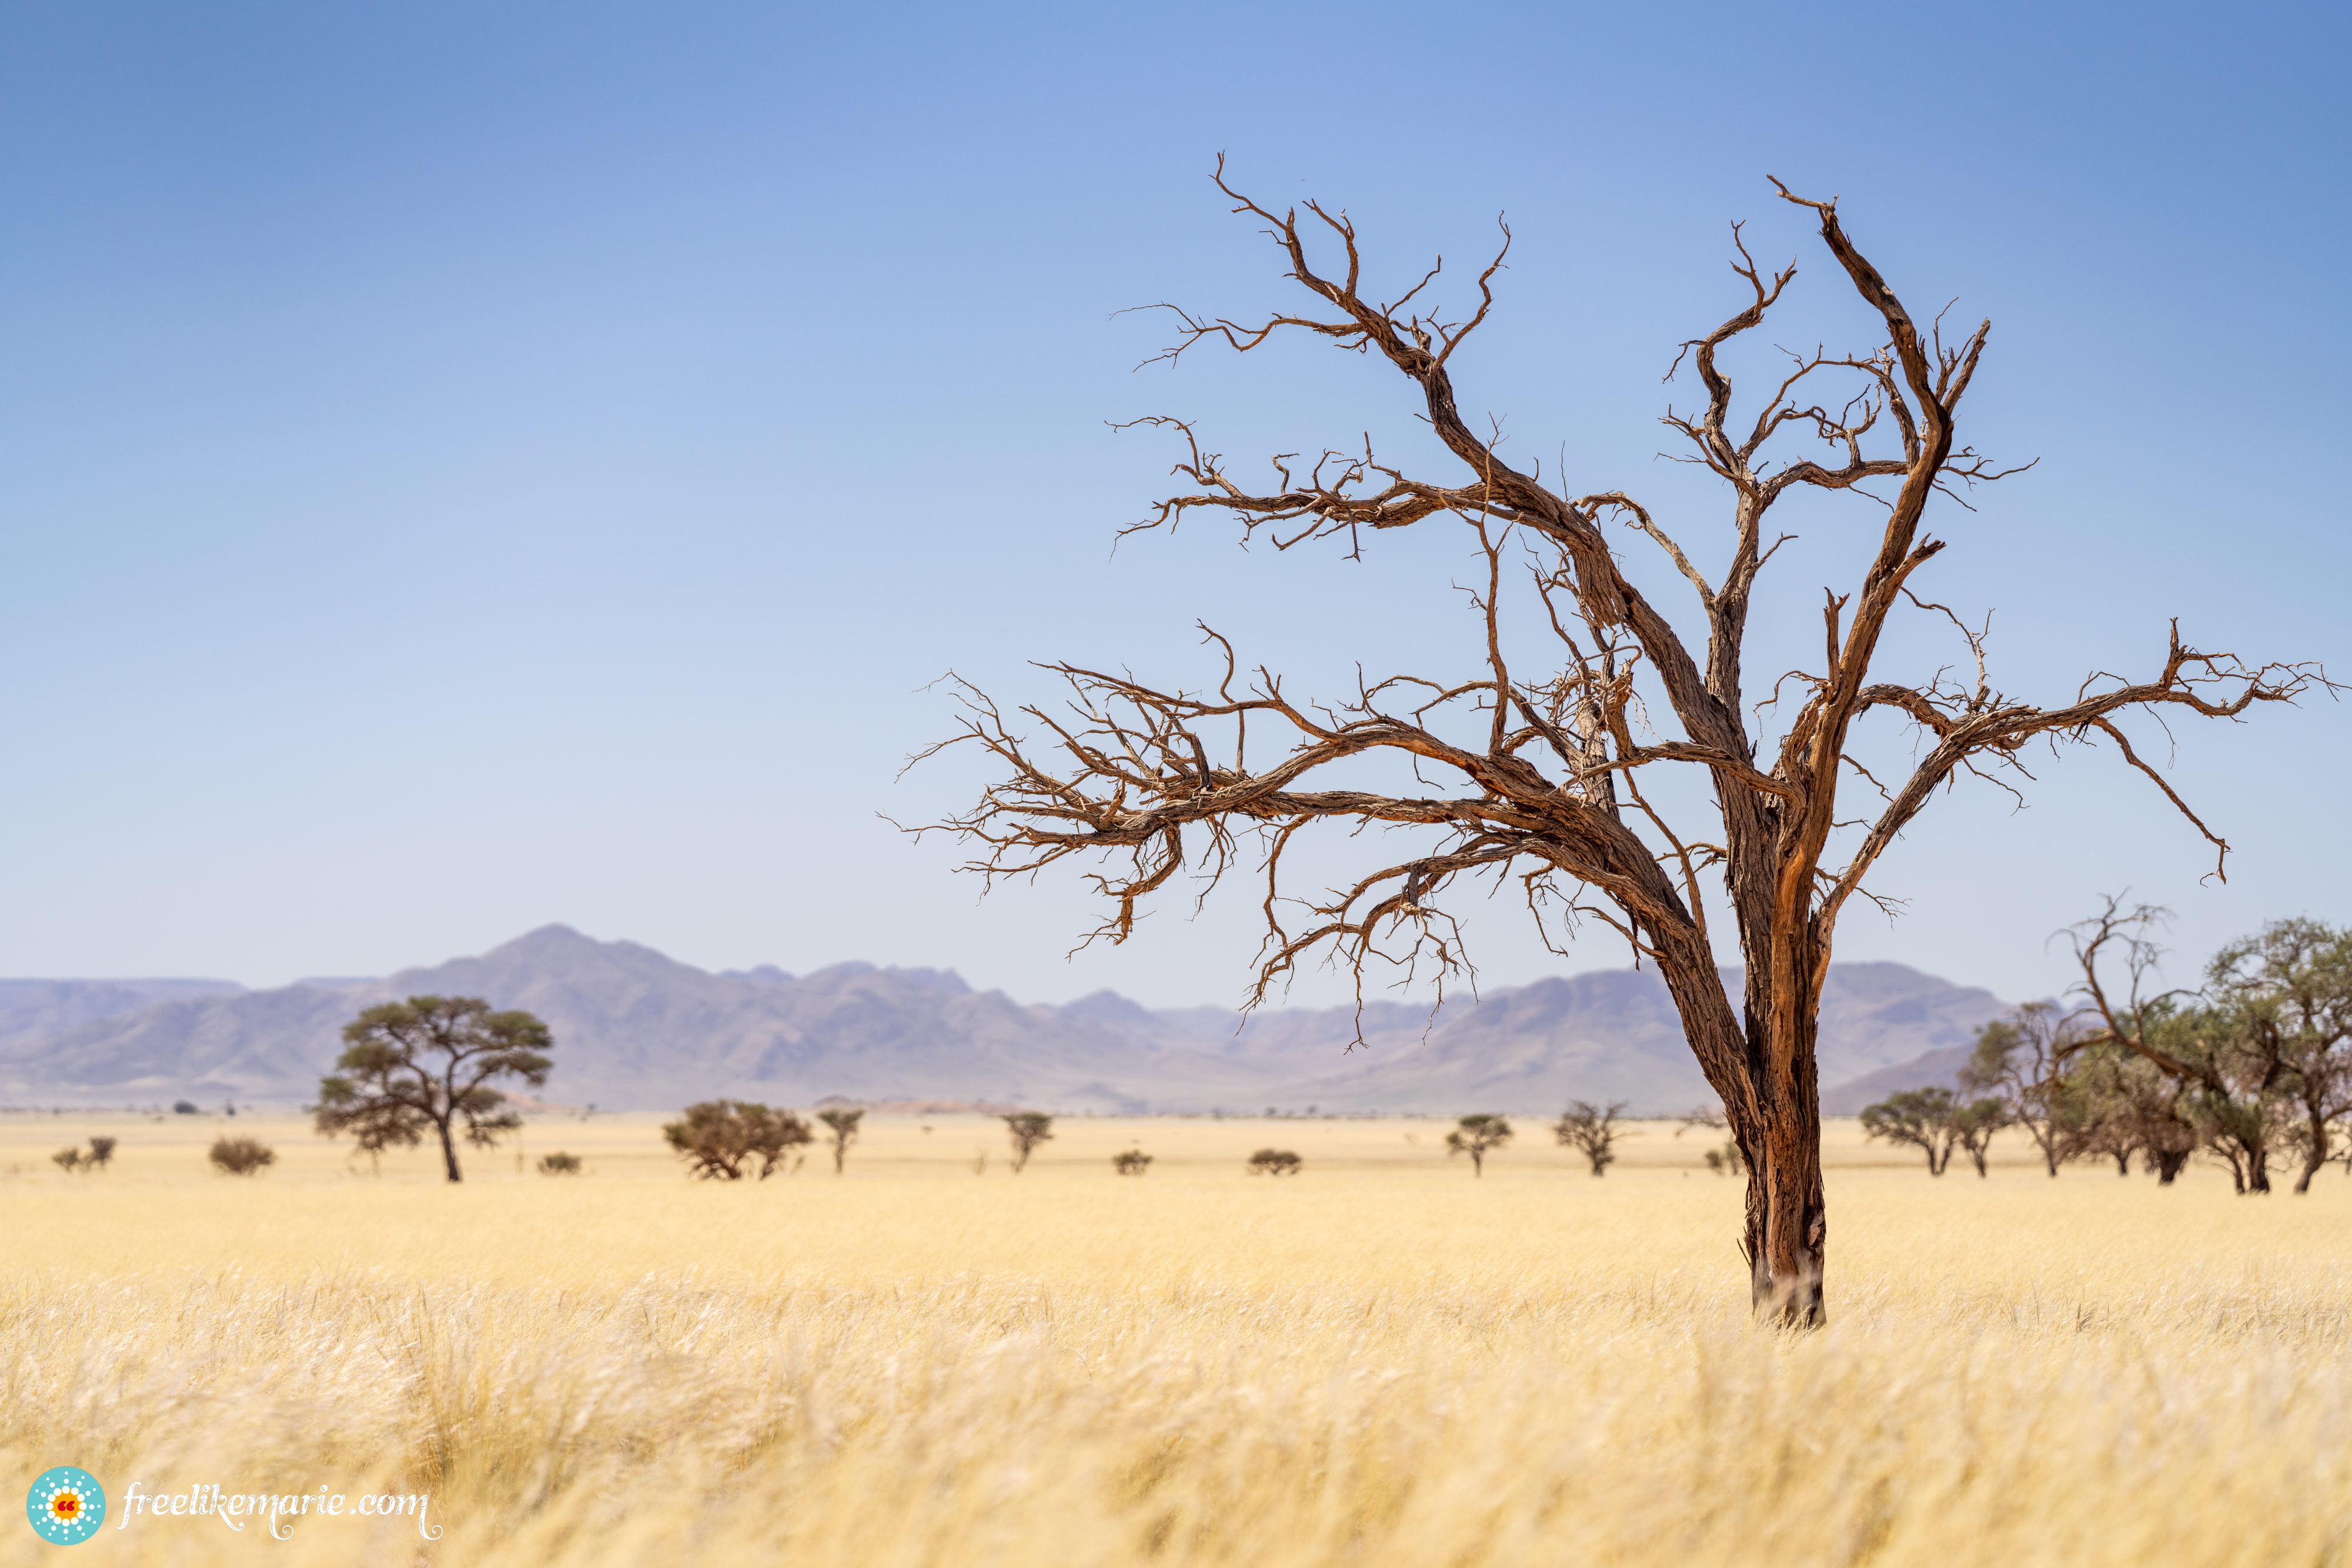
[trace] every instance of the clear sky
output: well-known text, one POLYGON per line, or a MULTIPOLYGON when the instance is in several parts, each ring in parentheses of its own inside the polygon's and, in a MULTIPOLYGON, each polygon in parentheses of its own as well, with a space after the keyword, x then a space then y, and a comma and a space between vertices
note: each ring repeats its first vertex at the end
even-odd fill
MULTIPOLYGON (((1111 986, 1154 1004, 1232 999, 1255 939, 1255 896, 1165 905, 1126 949, 1063 958, 1088 913, 1071 876, 977 901, 953 847, 890 830, 958 807, 980 778, 960 762, 895 775, 952 716, 933 679, 950 667, 1013 698, 1042 695, 1026 660, 1062 657, 1197 681, 1196 617, 1327 691, 1357 662, 1458 672, 1477 657, 1459 538, 1383 537, 1360 565, 1326 550, 1240 552, 1226 528, 1110 542, 1166 481, 1167 444, 1104 422, 1178 413, 1237 455, 1351 444, 1365 429, 1419 460, 1409 387, 1382 365, 1311 347, 1136 372, 1166 329, 1118 308, 1169 299, 1236 316, 1284 301, 1277 267, 1207 181, 1216 153, 1269 204, 1313 195, 1353 212, 1385 277, 1484 252, 1505 210, 1517 236, 1494 320, 1456 366, 1464 400, 1576 486, 1659 496, 1695 549, 1721 538, 1722 498, 1656 458, 1673 347, 1737 307, 1725 224, 1801 270, 1785 333, 1874 342, 1772 175, 1826 196, 1916 308, 1995 321, 1964 429, 2032 474, 1934 512, 1933 598, 1993 619, 1996 679, 2018 695, 2062 700, 2091 669, 2152 673, 2171 616, 2198 644, 2352 667, 2346 630, 2347 15, 2340 5, 954 6, 21 3, 0 9, 0 974, 222 976, 257 984, 437 961, 558 920, 709 966, 924 963, 1037 1000, 1111 986)), ((1847 922, 1841 956, 1894 958, 2021 997, 2064 983, 2044 938, 2114 889, 2173 905, 2185 956, 2280 915, 2347 920, 2347 707, 2323 701, 2235 727, 2177 722, 2173 778, 2238 849, 2223 887, 2200 839, 2108 753, 2037 761, 2028 810, 1978 785, 1932 807, 1875 883, 1910 913, 1847 922)), ((1765 645, 1811 648, 1821 587, 1856 575, 1867 517, 1823 509, 1788 560, 1765 645)), ((1490 984, 1626 961, 1597 936, 1564 964, 1501 906, 1471 914, 1490 984)))

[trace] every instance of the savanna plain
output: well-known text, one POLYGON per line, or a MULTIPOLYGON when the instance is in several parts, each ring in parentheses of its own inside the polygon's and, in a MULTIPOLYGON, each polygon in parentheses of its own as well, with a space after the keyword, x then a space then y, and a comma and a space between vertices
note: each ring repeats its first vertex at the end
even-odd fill
MULTIPOLYGON (((1705 1135, 1642 1124, 1601 1180, 1531 1120, 1475 1178, 1433 1121, 1066 1119, 1018 1176, 993 1121, 874 1116, 838 1178, 821 1147, 797 1173, 736 1184, 688 1181, 649 1116, 533 1120, 518 1148, 471 1153, 459 1186, 421 1149, 370 1165, 287 1119, 14 1113, 0 1118, 0 1441, 15 1475, 79 1464, 106 1484, 112 1511, 76 1562, 504 1564, 1402 1564, 2352 1563, 2352 1179, 2331 1166, 2306 1197, 2234 1197, 2226 1173, 2197 1166, 2173 1187, 2085 1164, 2050 1179, 2010 1134, 1989 1176, 1946 1175, 1831 1123, 1831 1327, 1792 1336, 1753 1326, 1735 1248, 1742 1186, 1704 1166, 1705 1135), (439 1540, 404 1520, 302 1517, 279 1540, 212 1518, 120 1519, 130 1482, 147 1491, 426 1492, 439 1540), (214 1174, 204 1151, 224 1131, 273 1144, 278 1163, 251 1179, 214 1174), (68 1175, 47 1156, 96 1133, 120 1140, 110 1169, 68 1175), (1245 1175, 1246 1155, 1272 1145, 1305 1157, 1296 1177, 1245 1175), (541 1176, 536 1159, 559 1148, 583 1157, 578 1176, 541 1176), (1110 1157, 1139 1145, 1156 1157, 1144 1176, 1115 1176, 1110 1157)), ((60 1550, 10 1529, 0 1563, 45 1562, 60 1550)))

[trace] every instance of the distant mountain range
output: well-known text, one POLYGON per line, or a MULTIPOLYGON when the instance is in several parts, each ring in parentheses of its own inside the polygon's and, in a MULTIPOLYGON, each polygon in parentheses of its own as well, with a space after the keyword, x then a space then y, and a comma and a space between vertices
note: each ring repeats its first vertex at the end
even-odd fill
MULTIPOLYGON (((1388 1001, 1367 1004, 1355 1049, 1356 1009, 1268 1009, 1244 1019, 1228 1008, 1150 1010, 1108 990, 1063 1005, 1023 1005, 997 991, 975 991, 951 971, 843 964, 798 977, 772 967, 712 974, 631 942, 602 942, 551 925, 481 955, 375 979, 326 979, 259 992, 212 980, 0 981, 0 1102, 20 1104, 144 1103, 179 1099, 288 1105, 308 1102, 340 1049, 340 1028, 368 1004, 416 994, 479 996, 540 1015, 558 1040, 548 1101, 607 1109, 665 1109, 720 1093, 803 1106, 822 1099, 968 1101, 1112 1113, 1287 1110, 1552 1112, 1570 1098, 1629 1102, 1637 1112, 1676 1112, 1711 1101, 1663 985, 1649 971, 1597 971, 1453 998, 1440 1011, 1388 1001)), ((1832 967, 1819 1033, 1822 1082, 1941 1082, 1979 1024, 2005 1009, 1999 998, 1885 962, 1832 967)), ((1823 1098, 1830 1113, 1852 1113, 1834 1089, 1823 1098)))

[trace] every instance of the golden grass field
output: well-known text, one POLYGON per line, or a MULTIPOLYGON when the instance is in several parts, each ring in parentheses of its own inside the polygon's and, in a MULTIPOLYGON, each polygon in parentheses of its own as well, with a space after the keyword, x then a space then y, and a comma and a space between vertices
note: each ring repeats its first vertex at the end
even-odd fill
MULTIPOLYGON (((1024 1175, 1008 1175, 1000 1127, 971 1118, 882 1119, 836 1180, 819 1152, 797 1176, 731 1186, 686 1181, 648 1116, 533 1122, 523 1152, 583 1154, 583 1177, 520 1174, 512 1150, 471 1155, 467 1183, 449 1187, 424 1150, 387 1159, 378 1177, 290 1119, 0 1116, 2 1448, 21 1482, 57 1463, 95 1471, 116 1510, 73 1563, 210 1563, 1029 1565, 1943 1564, 2352 1564, 2352 1179, 2332 1168, 2307 1198, 2235 1199, 2223 1175, 2196 1168, 2174 1189, 2086 1166, 2049 1180, 2011 1134, 1991 1178, 1944 1177, 1832 1123, 1832 1327, 1790 1338, 1751 1327, 1734 1245, 1741 1187, 1700 1166, 1701 1139, 1643 1125, 1606 1179, 1592 1180, 1534 1124, 1475 1181, 1433 1122, 1066 1119, 1024 1175), (302 1518, 283 1542, 200 1518, 118 1521, 131 1479, 148 1490, 426 1491, 446 1534, 428 1544, 407 1521, 302 1518), (281 1160, 249 1181, 211 1175, 202 1152, 223 1130, 262 1135, 281 1160), (94 1132, 122 1140, 110 1172, 67 1176, 46 1155, 94 1132), (1295 1180, 1245 1176, 1243 1156, 1269 1143, 1306 1155, 1295 1180), (1114 1177, 1108 1158, 1137 1142, 1158 1157, 1146 1177, 1114 1177)), ((0 1563, 47 1562, 60 1550, 12 1525, 0 1563)))

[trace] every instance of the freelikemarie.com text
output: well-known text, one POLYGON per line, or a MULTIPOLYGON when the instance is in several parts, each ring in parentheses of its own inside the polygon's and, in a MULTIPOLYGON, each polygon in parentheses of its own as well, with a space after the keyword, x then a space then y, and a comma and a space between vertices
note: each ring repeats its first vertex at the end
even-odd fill
POLYGON ((128 1528, 135 1518, 189 1517, 212 1518, 233 1531, 242 1531, 248 1523, 264 1522, 273 1539, 289 1539, 294 1520, 304 1517, 413 1517, 420 1536, 430 1541, 441 1538, 444 1527, 427 1522, 429 1494, 362 1493, 357 1496, 331 1492, 322 1482, 316 1492, 285 1493, 224 1490, 218 1484, 205 1483, 172 1492, 142 1492, 143 1483, 133 1480, 121 1500, 118 1529, 128 1528))

